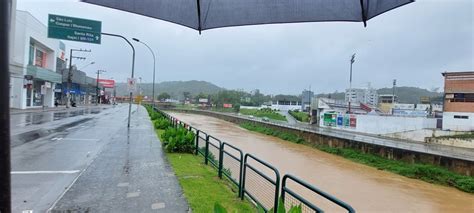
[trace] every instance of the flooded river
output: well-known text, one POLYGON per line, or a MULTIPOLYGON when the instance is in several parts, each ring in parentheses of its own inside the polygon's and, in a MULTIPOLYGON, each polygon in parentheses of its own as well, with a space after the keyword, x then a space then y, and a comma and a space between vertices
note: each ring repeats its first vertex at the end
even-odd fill
MULTIPOLYGON (((462 192, 453 188, 436 185, 413 179, 408 178, 349 161, 340 157, 301 145, 289 142, 273 137, 245 130, 234 124, 215 118, 201 115, 177 113, 170 114, 185 122, 241 149, 246 153, 250 153, 268 162, 277 168, 281 175, 292 174, 303 179, 309 183, 331 194, 353 206, 359 212, 474 212, 474 195, 462 192)), ((325 207, 328 213, 340 209, 318 201, 319 205, 325 207)))

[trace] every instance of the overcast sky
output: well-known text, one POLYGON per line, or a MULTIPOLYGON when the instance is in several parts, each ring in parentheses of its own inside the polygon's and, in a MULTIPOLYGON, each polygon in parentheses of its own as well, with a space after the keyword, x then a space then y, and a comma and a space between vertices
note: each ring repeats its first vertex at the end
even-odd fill
MULTIPOLYGON (((353 67, 353 86, 358 87, 366 87, 369 81, 374 88, 391 87, 393 78, 397 80, 399 86, 415 86, 429 89, 443 86, 441 72, 474 70, 474 23, 473 19, 474 5, 472 0, 420 0, 377 17, 369 21, 366 29, 362 23, 346 23, 342 22, 266 25, 216 29, 204 31, 200 36, 197 31, 174 24, 129 13, 74 1, 64 0, 18 0, 17 9, 28 11, 45 24, 49 13, 97 20, 102 21, 102 32, 121 34, 129 38, 136 37, 145 42, 154 49, 157 56, 157 81, 192 80, 204 80, 229 89, 260 90, 265 93, 299 94, 302 90, 309 87, 317 93, 325 92, 342 91, 349 85, 349 62, 352 54, 357 53, 356 61, 353 67)), ((93 45, 76 42, 65 42, 68 48, 92 49, 91 53, 83 54, 89 61, 78 62, 78 67, 91 61, 97 63, 84 69, 91 77, 96 69, 107 69, 106 77, 124 81, 131 73, 131 49, 123 40, 102 36, 102 45, 93 45)), ((142 44, 134 43, 137 50, 136 75, 148 82, 152 82, 152 56, 142 44)))

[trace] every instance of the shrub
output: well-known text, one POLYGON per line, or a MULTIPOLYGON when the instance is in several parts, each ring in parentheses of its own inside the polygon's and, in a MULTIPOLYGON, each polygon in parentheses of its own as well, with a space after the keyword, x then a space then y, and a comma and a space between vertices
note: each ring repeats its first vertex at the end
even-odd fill
POLYGON ((162 118, 164 117, 159 114, 159 113, 152 111, 150 114, 151 121, 152 120, 157 120, 158 118, 162 118))
POLYGON ((163 117, 160 118, 154 121, 154 125, 155 129, 166 129, 171 126, 171 122, 167 119, 163 117))
POLYGON ((175 128, 169 127, 165 130, 161 136, 161 138, 164 142, 165 147, 166 151, 170 152, 189 153, 193 153, 195 144, 194 145, 195 134, 192 132, 182 127, 175 128))

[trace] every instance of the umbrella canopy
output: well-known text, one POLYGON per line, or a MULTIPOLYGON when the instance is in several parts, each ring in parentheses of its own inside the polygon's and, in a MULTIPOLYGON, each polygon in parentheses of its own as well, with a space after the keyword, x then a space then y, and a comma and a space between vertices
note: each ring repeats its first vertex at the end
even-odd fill
POLYGON ((281 23, 314 22, 341 21, 362 22, 366 25, 366 21, 383 13, 412 2, 415 0, 82 0, 85 2, 138 14, 182 25, 200 31, 210 29, 225 27, 251 25, 281 23))

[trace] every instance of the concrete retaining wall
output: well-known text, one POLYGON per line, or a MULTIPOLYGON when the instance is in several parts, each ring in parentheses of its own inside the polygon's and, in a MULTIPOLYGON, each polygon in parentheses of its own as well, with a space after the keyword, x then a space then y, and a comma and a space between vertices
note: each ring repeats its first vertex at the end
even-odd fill
POLYGON ((270 123, 262 122, 253 120, 253 122, 245 118, 207 111, 187 110, 172 110, 181 112, 199 114, 215 117, 224 120, 237 124, 245 122, 251 122, 259 124, 272 129, 294 133, 303 138, 311 144, 322 145, 327 145, 331 147, 346 148, 350 148, 360 150, 365 153, 375 154, 390 159, 399 160, 410 163, 420 163, 436 165, 443 167, 460 174, 470 176, 474 176, 474 161, 470 161, 462 159, 412 151, 411 150, 389 147, 373 144, 366 143, 354 140, 333 137, 315 133, 310 131, 301 130, 293 128, 275 125, 270 123))
POLYGON ((439 138, 427 137, 426 139, 425 137, 425 142, 428 143, 440 144, 444 145, 462 147, 466 148, 470 148, 474 150, 474 139, 468 139, 450 138, 439 138))

